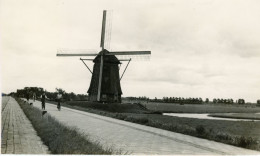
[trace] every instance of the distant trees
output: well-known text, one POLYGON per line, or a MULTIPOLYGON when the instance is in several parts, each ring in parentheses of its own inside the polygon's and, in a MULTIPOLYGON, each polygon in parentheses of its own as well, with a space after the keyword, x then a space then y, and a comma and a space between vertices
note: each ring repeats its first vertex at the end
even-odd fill
POLYGON ((71 92, 72 93, 68 93, 68 97, 69 96, 71 100, 76 100, 77 99, 77 95, 75 93, 71 92))
POLYGON ((88 96, 84 94, 76 94, 72 92, 68 93, 64 90, 61 88, 56 88, 56 90, 55 88, 56 92, 46 92, 47 97, 51 100, 53 101, 56 100, 57 95, 58 93, 62 94, 62 99, 65 101, 79 101, 88 100, 88 96))
POLYGON ((257 104, 260 104, 260 98, 258 101, 257 99, 257 104))
POLYGON ((217 98, 219 99, 214 98, 213 101, 213 103, 218 103, 227 104, 231 104, 235 103, 239 104, 245 104, 245 100, 244 99, 240 99, 236 100, 236 102, 233 101, 235 100, 231 99, 221 99, 217 98))
POLYGON ((238 99, 238 102, 236 103, 241 104, 245 104, 245 100, 243 99, 238 99))
MULTIPOLYGON (((202 99, 203 98, 191 98, 175 97, 164 97, 161 99, 156 99, 151 101, 158 101, 168 103, 172 103, 189 104, 195 104, 210 103, 209 99, 207 97, 204 102, 202 99)), ((227 104, 231 104, 236 103, 241 104, 245 104, 245 100, 243 99, 238 99, 235 103, 234 100, 231 98, 227 99, 219 98, 214 98, 212 102, 216 104, 218 103, 227 104)), ((257 102, 260 103, 260 100, 257 102)))
POLYGON ((17 89, 17 92, 14 94, 18 97, 25 97, 28 92, 30 94, 30 98, 32 98, 33 93, 36 93, 36 97, 39 98, 44 93, 45 93, 48 99, 52 101, 54 101, 56 98, 58 93, 61 93, 63 96, 63 100, 67 101, 76 100, 88 100, 88 96, 84 94, 76 94, 72 92, 71 93, 67 93, 66 91, 61 88, 57 88, 54 90, 56 90, 55 92, 51 92, 47 91, 40 87, 26 87, 23 89, 17 89))
MULTIPOLYGON (((163 97, 161 101, 162 102, 168 103, 172 103, 189 104, 202 104, 203 102, 208 103, 210 102, 208 98, 206 98, 204 102, 202 99, 203 98, 191 98, 175 97, 163 97)), ((245 100, 243 99, 239 99, 235 101, 232 98, 228 99, 218 98, 214 98, 212 102, 216 104, 218 103, 221 104, 235 104, 233 103, 241 104, 245 104, 245 100)), ((257 100, 257 103, 260 104, 260 100, 257 100)), ((157 101, 159 101, 158 98, 157 101)))
POLYGON ((203 103, 203 102, 202 98, 191 98, 175 97, 163 97, 162 102, 169 103, 176 103, 185 104, 183 103, 190 104, 199 104, 203 103))
POLYGON ((219 99, 214 98, 213 101, 213 103, 220 103, 229 104, 233 104, 234 103, 233 99, 221 99, 217 98, 219 99))
POLYGON ((31 98, 32 96, 33 95, 31 94, 36 93, 36 97, 40 97, 40 95, 44 92, 43 88, 39 87, 24 87, 24 89, 17 89, 16 93, 15 94, 16 96, 21 97, 25 97, 28 92, 30 95, 31 98))
POLYGON ((143 96, 139 96, 141 97, 127 97, 125 98, 131 101, 138 101, 136 100, 141 101, 145 101, 150 100, 149 97, 143 96))
POLYGON ((57 93, 55 92, 51 92, 45 91, 45 93, 48 99, 52 101, 54 101, 56 99, 57 95, 57 93))

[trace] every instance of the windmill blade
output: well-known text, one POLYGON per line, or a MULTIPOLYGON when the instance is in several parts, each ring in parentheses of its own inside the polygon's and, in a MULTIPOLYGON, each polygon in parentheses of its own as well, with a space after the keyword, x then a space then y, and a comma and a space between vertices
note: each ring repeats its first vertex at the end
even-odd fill
POLYGON ((74 54, 58 54, 55 56, 65 56, 63 57, 69 56, 67 57, 76 56, 94 56, 99 55, 97 53, 93 54, 86 54, 88 53, 82 54, 78 54, 80 53, 76 54, 72 53, 74 54))
POLYGON ((101 34, 101 41, 100 46, 103 50, 104 48, 105 34, 106 20, 106 10, 104 10, 103 13, 102 27, 101 34))
POLYGON ((101 99, 101 89, 102 81, 103 67, 103 55, 101 55, 101 57, 100 62, 101 60, 100 64, 99 79, 98 88, 97 101, 100 101, 101 99))
POLYGON ((57 55, 55 56, 95 56, 99 54, 96 52, 98 50, 93 50, 81 49, 58 49, 57 51, 57 55))
POLYGON ((106 17, 105 32, 104 45, 104 49, 110 50, 111 35, 112 29, 113 12, 113 10, 106 10, 106 17))
POLYGON ((150 60, 151 52, 152 51, 111 51, 113 52, 109 52, 109 53, 105 55, 117 55, 115 56, 119 59, 124 59, 128 60, 131 59, 137 61, 148 61, 150 60))
POLYGON ((128 61, 130 59, 133 61, 149 61, 151 56, 152 55, 115 55, 119 60, 120 61, 128 61))
POLYGON ((110 52, 107 54, 105 55, 151 55, 151 51, 114 51, 110 52))

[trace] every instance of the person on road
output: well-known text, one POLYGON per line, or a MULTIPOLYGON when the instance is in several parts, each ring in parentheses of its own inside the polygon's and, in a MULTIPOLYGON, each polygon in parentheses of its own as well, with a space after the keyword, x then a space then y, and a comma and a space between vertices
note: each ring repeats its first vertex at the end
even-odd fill
POLYGON ((58 93, 57 98, 57 103, 58 101, 57 107, 60 112, 61 106, 60 102, 61 104, 62 94, 60 93, 58 93))
POLYGON ((29 103, 30 94, 29 91, 27 91, 26 96, 27 102, 29 103))
POLYGON ((44 92, 41 98, 42 105, 42 109, 45 110, 45 102, 46 96, 44 92))
POLYGON ((35 103, 36 97, 36 93, 34 91, 33 95, 33 99, 35 103))

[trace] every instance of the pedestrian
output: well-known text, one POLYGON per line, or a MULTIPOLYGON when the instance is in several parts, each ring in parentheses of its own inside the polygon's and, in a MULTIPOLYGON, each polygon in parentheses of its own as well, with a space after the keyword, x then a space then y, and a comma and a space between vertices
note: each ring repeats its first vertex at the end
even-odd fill
POLYGON ((41 98, 42 105, 42 109, 45 110, 45 102, 46 96, 44 92, 41 98))
POLYGON ((33 99, 35 103, 36 97, 36 93, 34 91, 33 95, 33 99))
POLYGON ((30 96, 29 91, 27 91, 26 96, 27 101, 29 104, 29 100, 30 96))
POLYGON ((62 94, 60 93, 58 93, 57 98, 57 103, 58 101, 57 107, 60 112, 61 106, 60 102, 61 104, 62 94))

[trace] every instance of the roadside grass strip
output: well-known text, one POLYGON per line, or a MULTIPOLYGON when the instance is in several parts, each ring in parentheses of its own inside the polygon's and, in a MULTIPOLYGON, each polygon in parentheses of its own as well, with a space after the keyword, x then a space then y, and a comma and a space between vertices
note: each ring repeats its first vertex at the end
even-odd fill
POLYGON ((42 116, 42 111, 39 109, 31 106, 26 102, 20 99, 16 98, 16 100, 19 104, 30 121, 45 145, 47 145, 52 154, 94 154, 103 155, 118 154, 117 152, 112 150, 112 148, 107 149, 103 149, 101 145, 97 142, 92 143, 94 142, 89 141, 87 135, 78 131, 77 129, 73 127, 69 127, 62 124, 50 115, 45 116, 47 115, 42 116))

